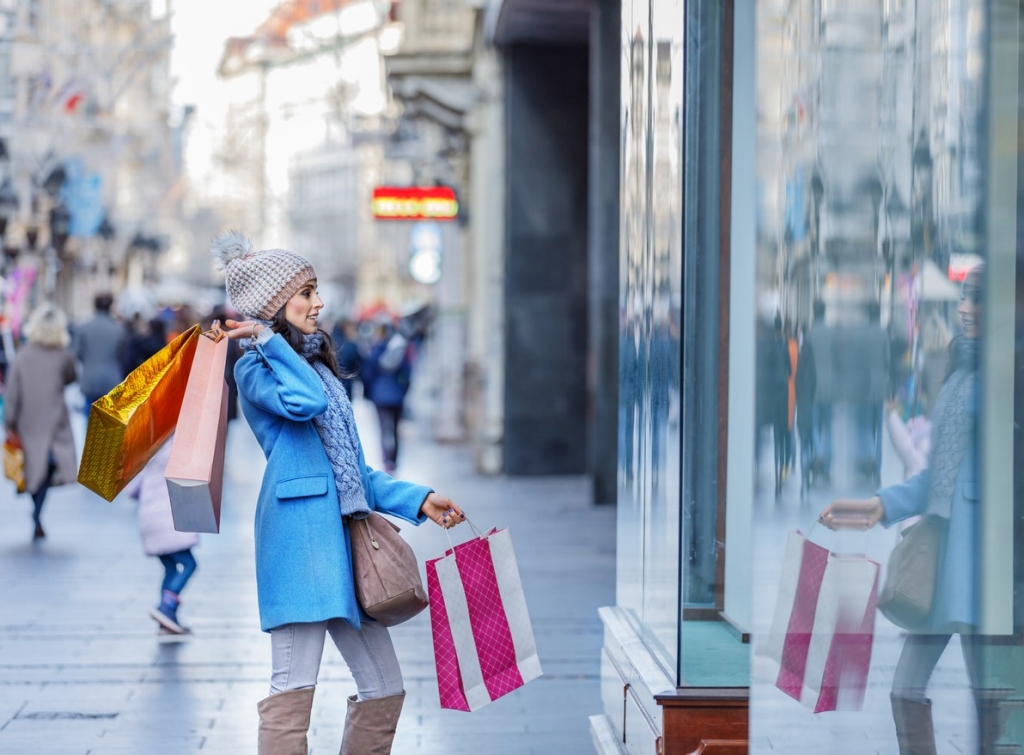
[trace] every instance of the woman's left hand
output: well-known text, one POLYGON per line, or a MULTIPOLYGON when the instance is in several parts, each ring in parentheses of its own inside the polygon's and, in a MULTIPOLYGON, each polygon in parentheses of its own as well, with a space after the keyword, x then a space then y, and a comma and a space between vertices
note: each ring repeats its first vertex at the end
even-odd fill
POLYGON ((835 530, 844 529, 853 529, 868 530, 875 526, 885 516, 885 509, 881 498, 876 496, 866 500, 857 500, 841 499, 833 502, 821 512, 818 521, 827 528, 835 530))
POLYGON ((261 323, 257 323, 252 321, 238 321, 231 319, 226 319, 222 325, 222 328, 229 339, 251 338, 255 338, 266 326, 261 323))
POLYGON ((453 527, 465 520, 465 515, 459 507, 450 499, 435 493, 430 493, 424 501, 420 509, 423 514, 440 526, 446 529, 453 527))

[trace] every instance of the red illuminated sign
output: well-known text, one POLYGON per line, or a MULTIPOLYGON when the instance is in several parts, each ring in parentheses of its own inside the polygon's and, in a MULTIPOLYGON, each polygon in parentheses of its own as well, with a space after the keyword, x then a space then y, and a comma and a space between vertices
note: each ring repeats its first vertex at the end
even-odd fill
POLYGON ((376 219, 385 220, 453 220, 457 217, 458 205, 454 191, 447 187, 376 187, 373 192, 373 214, 376 219))

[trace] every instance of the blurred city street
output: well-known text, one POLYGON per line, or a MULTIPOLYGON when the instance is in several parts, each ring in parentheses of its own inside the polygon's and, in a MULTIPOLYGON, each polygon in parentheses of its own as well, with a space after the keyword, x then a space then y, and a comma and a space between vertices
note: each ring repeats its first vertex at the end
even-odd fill
MULTIPOLYGON (((1024 755, 1024 82, 1024 3, 1001 0, 243 0, 0 0, 0 416, 5 430, 0 498, 0 755, 257 754, 334 755, 396 754, 505 755, 895 755, 1024 755), (348 708, 357 684, 332 641, 320 656, 320 626, 370 606, 367 569, 351 565, 342 518, 378 509, 450 519, 446 497, 463 507, 474 527, 401 526, 421 565, 481 531, 509 529, 544 674, 471 714, 441 709, 429 612, 392 629, 399 663, 367 633, 328 626, 354 667, 364 701, 348 708), (176 532, 174 523, 209 521, 224 461, 223 508, 218 535, 176 532), (367 464, 438 493, 368 476, 367 464)), ((491 692, 501 674, 488 651, 523 648, 513 624, 481 619, 494 604, 522 613, 499 567, 474 585, 464 565, 434 604, 472 615, 471 632, 451 632, 469 692, 474 652, 491 692)), ((518 654, 522 679, 536 673, 533 658, 518 654)), ((371 537, 370 562, 391 552, 371 537)))
MULTIPOLYGON (((155 623, 146 613, 157 602, 161 565, 141 552, 133 504, 122 496, 109 504, 78 485, 54 489, 44 515, 48 538, 31 543, 30 501, 4 480, 0 494, 5 514, 0 539, 0 752, 64 755, 176 755, 190 752, 255 753, 258 701, 266 695, 270 670, 270 638, 259 631, 253 564, 252 516, 265 461, 244 419, 230 426, 224 510, 220 535, 204 535, 195 553, 200 568, 184 593, 180 617, 195 632, 186 642, 159 643, 155 623)), ((572 754, 592 752, 587 717, 601 708, 598 671, 602 633, 597 607, 614 603, 614 507, 592 507, 584 476, 509 479, 477 476, 463 447, 433 445, 420 424, 409 420, 403 427, 404 448, 398 475, 431 484, 461 504, 479 527, 508 526, 513 536, 544 671, 542 678, 472 714, 439 709, 428 613, 392 630, 409 692, 394 747, 396 753, 572 754)), ((337 753, 343 730, 346 698, 355 688, 339 653, 328 643, 317 689, 309 738, 311 754, 337 753)), ((448 542, 440 529, 430 525, 402 528, 422 561, 443 551, 448 542)), ((375 422, 369 405, 357 400, 356 409, 370 465, 379 457, 375 422)), ((79 445, 84 427, 79 411, 73 419, 79 445)), ((453 532, 456 543, 471 534, 465 526, 453 532)))

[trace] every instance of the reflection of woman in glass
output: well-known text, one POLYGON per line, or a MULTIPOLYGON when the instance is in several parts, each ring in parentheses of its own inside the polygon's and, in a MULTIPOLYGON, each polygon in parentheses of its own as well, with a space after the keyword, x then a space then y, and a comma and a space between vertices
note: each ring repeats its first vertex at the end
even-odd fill
POLYGON ((973 633, 977 624, 976 586, 977 564, 978 493, 976 448, 977 372, 981 318, 981 266, 970 271, 964 283, 958 311, 964 334, 951 343, 949 369, 932 411, 932 442, 928 468, 903 483, 882 489, 875 497, 865 501, 836 500, 821 513, 820 520, 827 528, 869 528, 880 522, 886 527, 914 515, 927 514, 940 517, 944 526, 938 554, 935 592, 930 613, 919 627, 908 633, 894 676, 891 695, 893 713, 901 755, 936 752, 930 702, 925 693, 930 676, 954 633, 959 633, 965 662, 980 714, 978 691, 981 639, 973 633))

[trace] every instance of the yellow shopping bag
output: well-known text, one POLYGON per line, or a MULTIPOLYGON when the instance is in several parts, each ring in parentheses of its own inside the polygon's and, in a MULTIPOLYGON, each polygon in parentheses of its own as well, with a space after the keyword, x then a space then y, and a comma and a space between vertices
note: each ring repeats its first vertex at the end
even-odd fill
POLYGON ((4 470, 5 476, 16 484, 17 492, 22 494, 26 489, 26 482, 24 474, 24 452, 20 439, 13 433, 9 432, 2 451, 4 470))
POLYGON ((201 328, 197 325, 180 335, 159 352, 127 376, 124 381, 92 404, 78 477, 80 483, 110 502, 136 476, 175 430, 201 328))

